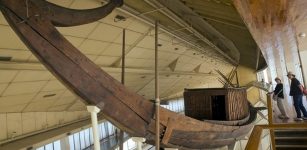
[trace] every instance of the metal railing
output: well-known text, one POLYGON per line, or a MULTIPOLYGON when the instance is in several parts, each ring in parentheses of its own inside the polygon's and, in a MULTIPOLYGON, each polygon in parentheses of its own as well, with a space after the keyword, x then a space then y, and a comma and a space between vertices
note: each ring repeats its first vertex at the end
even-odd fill
POLYGON ((260 147, 261 139, 263 130, 267 129, 270 131, 271 145, 272 150, 275 150, 275 141, 274 130, 277 129, 307 129, 307 125, 303 123, 295 124, 297 123, 281 124, 274 124, 273 121, 272 101, 271 97, 268 93, 267 97, 267 101, 268 117, 268 125, 256 125, 253 129, 249 139, 245 148, 245 150, 258 150, 260 147))

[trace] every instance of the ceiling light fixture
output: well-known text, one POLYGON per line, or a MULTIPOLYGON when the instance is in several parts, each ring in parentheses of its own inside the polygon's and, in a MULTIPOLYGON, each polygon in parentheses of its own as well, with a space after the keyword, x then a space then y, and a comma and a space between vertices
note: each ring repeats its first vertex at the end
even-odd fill
POLYGON ((0 61, 11 61, 12 57, 8 56, 0 56, 0 61))
POLYGON ((126 21, 126 17, 120 15, 116 15, 114 18, 114 22, 125 21, 126 21))
POLYGON ((303 32, 302 32, 297 35, 301 38, 305 38, 306 36, 307 35, 303 32))
POLYGON ((43 96, 44 98, 51 97, 55 96, 57 94, 48 94, 43 96))

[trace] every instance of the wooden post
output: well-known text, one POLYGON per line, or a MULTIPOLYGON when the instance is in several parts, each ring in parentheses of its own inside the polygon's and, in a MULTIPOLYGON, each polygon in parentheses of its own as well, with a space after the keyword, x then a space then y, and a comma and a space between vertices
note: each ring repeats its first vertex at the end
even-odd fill
POLYGON ((272 109, 272 104, 271 95, 269 94, 267 94, 267 102, 268 116, 268 124, 270 125, 274 124, 272 122, 273 118, 272 109))
MULTIPOLYGON (((272 102, 271 95, 269 94, 267 94, 267 99, 268 115, 268 122, 269 126, 273 125, 273 115, 272 106, 272 102)), ((272 149, 275 150, 275 140, 274 129, 269 129, 270 133, 271 145, 272 149)))
MULTIPOLYGON (((304 87, 306 87, 306 84, 304 72, 302 64, 301 55, 300 56, 299 43, 297 37, 296 38, 297 49, 299 60, 300 66, 302 74, 302 78, 304 83, 304 87)), ((306 97, 307 99, 307 96, 306 97)))
POLYGON ((155 125, 156 129, 155 146, 156 150, 159 150, 160 148, 160 134, 159 136, 160 130, 160 125, 159 121, 160 117, 159 110, 160 105, 159 94, 159 84, 158 61, 158 21, 156 21, 155 24, 155 107, 156 119, 155 117, 156 123, 155 125))
POLYGON ((262 133, 262 129, 263 130, 261 126, 255 126, 250 136, 250 138, 247 143, 245 150, 258 150, 258 149, 260 142, 262 133))
MULTIPOLYGON (((122 44, 122 67, 121 78, 121 82, 124 86, 125 80, 125 29, 123 29, 122 44)), ((123 150, 124 136, 124 131, 122 130, 120 130, 119 139, 119 145, 120 143, 119 148, 121 150, 123 150)))
POLYGON ((275 145, 275 138, 274 129, 269 129, 270 133, 271 142, 271 146, 272 150, 276 150, 275 145))
POLYGON ((123 29, 122 44, 122 69, 121 78, 121 82, 124 86, 125 82, 125 29, 123 29))
POLYGON ((239 82, 237 70, 237 67, 235 72, 236 76, 237 87, 240 87, 239 82))

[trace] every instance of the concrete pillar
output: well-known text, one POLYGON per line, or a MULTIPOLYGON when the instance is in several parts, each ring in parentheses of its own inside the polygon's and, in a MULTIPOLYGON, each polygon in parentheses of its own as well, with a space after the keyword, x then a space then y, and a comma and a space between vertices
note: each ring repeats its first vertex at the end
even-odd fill
POLYGON ((98 133, 99 133, 98 128, 97 113, 101 111, 100 110, 98 107, 94 106, 87 106, 88 113, 89 111, 91 114, 92 128, 93 134, 94 146, 94 150, 100 150, 100 141, 98 133))
POLYGON ((67 136, 65 137, 64 137, 60 139, 61 147, 62 150, 70 150, 69 139, 69 137, 67 136))
POLYGON ((146 139, 141 137, 134 137, 130 138, 135 142, 136 142, 137 146, 137 150, 142 150, 142 143, 146 141, 146 139))
MULTIPOLYGON (((305 79, 306 80, 307 80, 307 50, 303 50, 305 51, 301 51, 300 54, 301 59, 302 63, 301 64, 303 69, 302 70, 303 76, 305 79)), ((303 83, 305 84, 305 87, 307 87, 307 83, 303 83)), ((306 82, 307 82, 307 81, 304 81, 306 82)))

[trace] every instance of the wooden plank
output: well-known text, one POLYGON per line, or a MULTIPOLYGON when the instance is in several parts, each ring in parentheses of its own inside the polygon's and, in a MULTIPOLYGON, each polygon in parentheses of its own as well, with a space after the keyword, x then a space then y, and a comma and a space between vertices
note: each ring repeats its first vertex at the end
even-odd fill
POLYGON ((269 125, 272 125, 273 123, 273 117, 272 104, 271 95, 269 94, 267 94, 267 101, 268 115, 268 121, 269 125))
POLYGON ((261 126, 255 126, 250 136, 251 137, 253 137, 249 139, 251 140, 248 140, 248 142, 245 148, 245 150, 258 150, 260 142, 263 129, 261 126))
POLYGON ((276 150, 275 143, 275 137, 274 130, 273 129, 269 129, 270 133, 271 145, 272 149, 275 150, 276 150))
POLYGON ((169 118, 168 120, 167 127, 162 139, 162 144, 163 144, 167 145, 171 137, 173 130, 176 125, 176 119, 172 118, 169 118))

